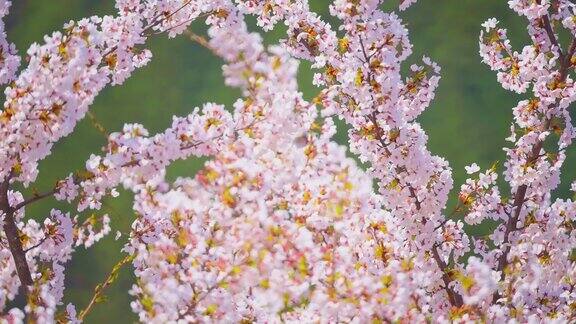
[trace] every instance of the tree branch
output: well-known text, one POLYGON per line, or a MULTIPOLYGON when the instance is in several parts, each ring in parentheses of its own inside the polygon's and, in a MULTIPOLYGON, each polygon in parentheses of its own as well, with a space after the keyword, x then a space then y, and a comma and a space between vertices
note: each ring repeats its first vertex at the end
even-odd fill
MULTIPOLYGON (((506 276, 504 270, 508 264, 508 255, 510 251, 510 246, 508 245, 510 241, 510 234, 518 229, 516 226, 520 216, 522 208, 525 202, 528 187, 527 183, 519 186, 515 194, 513 206, 514 212, 513 217, 510 217, 506 225, 503 242, 504 250, 498 261, 497 270, 501 272, 501 280, 504 280, 506 276)), ((576 50, 576 39, 573 39, 569 49, 563 60, 561 62, 559 80, 560 82, 564 82, 567 78, 569 69, 571 65, 571 58, 574 54, 576 50)), ((540 155, 544 142, 540 140, 534 144, 530 157, 529 156, 526 163, 533 163, 537 161, 540 155)), ((551 125, 551 119, 546 117, 545 118, 542 131, 547 131, 551 125)), ((493 299, 494 304, 500 297, 499 293, 495 293, 493 299)))
POLYGON ((14 211, 16 211, 20 209, 25 206, 45 198, 49 197, 53 195, 58 191, 58 187, 56 186, 55 188, 47 192, 40 194, 36 194, 29 198, 21 202, 14 207, 14 211))
MULTIPOLYGON (((463 306, 463 297, 449 286, 452 281, 448 273, 448 266, 441 258, 435 243, 432 247, 432 255, 436 264, 443 274, 442 279, 445 285, 444 289, 445 289, 450 301, 451 305, 458 307, 463 306)), ((387 154, 391 154, 382 136, 383 132, 377 121, 376 111, 374 111, 368 118, 373 124, 375 128, 375 137, 380 143, 387 154)), ((417 210, 421 211, 421 201, 418 199, 415 188, 410 184, 406 183, 407 188, 409 189, 410 195, 415 201, 414 203, 417 210)), ((370 62, 370 58, 367 53, 362 39, 359 35, 359 40, 362 53, 368 65, 370 62)), ((371 72, 368 72, 368 78, 370 81, 373 77, 371 72)), ((422 223, 426 225, 427 220, 422 217, 422 223)), ((375 102, 373 96, 371 101, 375 102)))
POLYGON ((550 20, 548 14, 547 14, 542 17, 543 26, 547 34, 547 35, 551 42, 557 49, 559 56, 560 61, 564 61, 564 55, 561 47, 558 42, 557 38, 552 28, 550 20))
MULTIPOLYGON (((26 255, 23 249, 18 230, 14 217, 15 210, 10 206, 8 199, 8 192, 11 176, 10 174, 0 185, 0 209, 4 215, 3 229, 7 238, 9 248, 12 255, 17 273, 21 283, 24 286, 29 286, 33 284, 30 270, 26 259, 26 255)), ((25 295, 28 289, 24 289, 25 295)))

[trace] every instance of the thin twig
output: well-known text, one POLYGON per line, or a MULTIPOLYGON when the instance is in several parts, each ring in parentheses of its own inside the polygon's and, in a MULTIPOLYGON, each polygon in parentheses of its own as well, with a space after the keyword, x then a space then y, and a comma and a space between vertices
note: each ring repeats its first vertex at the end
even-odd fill
POLYGON ((128 255, 115 264, 103 283, 97 285, 94 289, 94 294, 91 299, 87 306, 80 312, 78 316, 78 320, 82 322, 87 314, 91 311, 96 304, 102 300, 103 293, 106 288, 110 287, 117 277, 119 272, 125 264, 130 263, 134 259, 134 255, 128 255))
POLYGON ((201 46, 211 51, 214 55, 219 56, 220 56, 212 46, 210 45, 208 40, 202 36, 195 33, 187 29, 184 33, 193 41, 195 42, 201 46))
POLYGON ((30 247, 25 250, 24 249, 24 253, 26 253, 40 246, 49 238, 48 236, 44 236, 38 243, 33 246, 30 247))
POLYGON ((47 192, 40 194, 36 194, 29 198, 21 202, 14 207, 15 211, 20 209, 25 206, 31 204, 35 202, 51 196, 55 194, 58 190, 58 186, 55 187, 55 188, 47 192))

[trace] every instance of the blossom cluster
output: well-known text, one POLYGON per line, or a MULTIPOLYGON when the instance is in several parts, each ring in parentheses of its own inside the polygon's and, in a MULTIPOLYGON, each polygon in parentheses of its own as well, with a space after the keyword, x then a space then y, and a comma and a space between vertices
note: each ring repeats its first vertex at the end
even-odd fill
MULTIPOLYGON (((92 17, 69 23, 27 50, 27 66, 17 73, 20 60, 0 24, 0 82, 8 85, 0 122, 0 321, 81 322, 112 278, 97 287, 94 301, 77 313, 75 304, 63 305, 65 268, 76 248, 92 246, 112 231, 108 215, 98 215, 104 199, 117 197, 119 185, 133 193, 135 217, 124 248, 137 279, 130 291, 132 309, 142 322, 429 322, 515 321, 522 322, 574 321, 576 314, 576 267, 574 263, 576 204, 571 200, 551 198, 559 183, 566 152, 575 135, 568 106, 576 99, 576 88, 570 73, 576 62, 576 41, 564 48, 559 40, 560 27, 576 39, 576 5, 567 0, 509 0, 510 8, 527 19, 531 43, 516 51, 495 18, 484 23, 480 38, 480 55, 506 90, 532 95, 511 110, 514 117, 502 175, 510 189, 499 189, 497 164, 483 171, 476 163, 465 168, 470 177, 461 187, 455 211, 445 211, 453 182, 449 162, 427 150, 427 136, 417 118, 431 103, 440 80, 440 67, 428 57, 404 69, 412 48, 406 26, 397 13, 383 11, 379 0, 333 0, 329 13, 340 22, 336 30, 303 0, 116 0, 117 16, 92 17), (192 36, 222 60, 225 83, 241 90, 242 96, 229 108, 210 102, 182 117, 174 117, 171 127, 153 136, 141 124, 126 124, 121 131, 109 134, 102 154, 89 156, 85 169, 60 180, 51 191, 25 198, 15 184, 31 185, 38 176, 38 162, 50 154, 54 143, 71 133, 98 93, 108 84, 118 85, 153 58, 145 43, 152 34, 181 35, 199 18, 208 24, 207 38, 192 36), (26 206, 48 196, 71 204, 79 212, 94 211, 87 219, 55 209, 40 222, 25 216, 26 206), (323 90, 310 102, 304 99, 297 86, 298 59, 310 61, 315 72, 313 83, 323 90), (196 157, 210 158, 194 177, 182 177, 170 183, 165 172, 172 162, 196 157), (258 33, 249 32, 245 18, 251 14, 264 31, 284 22, 287 32, 280 44, 266 47, 258 33), (335 117, 347 124, 348 147, 334 143, 335 117), (467 234, 464 228, 488 222, 495 224, 493 231, 482 238, 467 234), (27 297, 25 307, 7 309, 19 293, 27 297), (349 154, 368 166, 365 171, 349 154)), ((0 16, 6 15, 10 2, 0 0, 0 16)), ((417 1, 401 0, 397 9, 404 10, 417 1)))

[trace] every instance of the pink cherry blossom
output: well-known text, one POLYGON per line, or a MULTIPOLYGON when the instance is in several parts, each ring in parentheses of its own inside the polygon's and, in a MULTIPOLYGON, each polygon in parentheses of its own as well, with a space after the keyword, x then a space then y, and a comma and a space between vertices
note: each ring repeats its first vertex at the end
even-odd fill
MULTIPOLYGON (((576 97, 572 72, 576 50, 574 15, 576 7, 570 0, 508 1, 510 8, 526 20, 530 42, 516 51, 495 17, 480 26, 480 59, 493 71, 503 88, 527 96, 510 110, 514 119, 502 171, 497 163, 485 170, 474 162, 463 170, 469 177, 460 187, 456 208, 447 211, 448 197, 454 184, 449 162, 427 149, 428 135, 417 120, 434 99, 442 69, 429 57, 407 67, 406 62, 412 52, 407 25, 395 11, 406 9, 417 1, 402 0, 392 12, 384 12, 379 0, 354 1, 336 0, 330 3, 330 14, 338 20, 335 26, 313 11, 305 0, 116 0, 116 15, 75 20, 27 49, 27 65, 17 74, 20 61, 0 22, 0 83, 8 84, 0 120, 0 322, 79 322, 94 308, 123 266, 129 263, 136 279, 129 292, 132 310, 142 322, 480 322, 574 322, 576 268, 574 263, 576 206, 573 200, 552 197, 561 182, 562 167, 575 134, 569 109, 576 97), (109 134, 101 153, 89 155, 84 170, 73 172, 45 192, 26 197, 16 189, 36 182, 39 161, 51 154, 55 143, 71 133, 105 85, 119 85, 154 58, 145 43, 156 33, 174 37, 184 33, 222 59, 225 85, 240 89, 241 97, 230 107, 208 102, 182 117, 174 116, 170 127, 153 135, 141 124, 127 122, 121 130, 109 134), (124 257, 96 289, 89 305, 64 304, 66 269, 77 247, 89 248, 114 231, 116 241, 125 238, 124 257), (101 210, 104 199, 118 197, 120 185, 133 195, 134 217, 130 231, 122 234, 101 210), (309 103, 298 90, 297 73, 299 60, 309 60, 315 73, 313 81, 322 91, 309 103), (197 175, 168 181, 165 171, 173 162, 194 157, 208 158, 197 175), (85 217, 53 208, 48 215, 28 215, 27 206, 50 196, 90 215, 85 217), (279 44, 265 46, 259 33, 248 31, 246 16, 253 16, 264 31, 285 23, 286 34, 279 44), (347 147, 335 143, 336 117, 348 125, 347 147), (194 34, 187 27, 197 19, 208 24, 207 37, 194 34), (466 230, 489 221, 493 230, 479 237, 466 230), (562 28, 572 39, 569 45, 561 44, 562 28), (12 306, 20 295, 27 301, 22 309, 12 306), (350 153, 367 167, 363 170, 350 153), (508 186, 500 188, 498 178, 508 186)), ((11 2, 0 0, 0 19, 6 15, 11 2)))

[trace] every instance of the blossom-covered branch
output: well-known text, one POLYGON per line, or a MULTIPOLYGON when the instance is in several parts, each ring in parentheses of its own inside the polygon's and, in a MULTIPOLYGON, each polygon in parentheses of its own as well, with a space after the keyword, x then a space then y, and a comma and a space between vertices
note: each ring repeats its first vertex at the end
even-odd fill
MULTIPOLYGON (((453 182, 449 162, 427 150, 428 137, 417 120, 434 98, 440 79, 440 67, 428 57, 402 71, 412 49, 406 26, 396 12, 383 12, 380 0, 333 0, 329 13, 340 21, 333 27, 311 9, 306 0, 116 0, 117 15, 84 19, 66 24, 64 33, 56 32, 28 50, 29 64, 16 76, 19 57, 1 32, 0 83, 15 80, 6 90, 7 99, 0 116, 0 204, 3 228, 0 238, 0 300, 2 312, 23 286, 27 307, 11 309, 0 315, 1 321, 82 321, 111 283, 119 268, 115 267, 84 310, 77 314, 73 304, 62 307, 65 266, 77 246, 89 247, 111 232, 109 216, 94 214, 84 220, 55 209, 39 223, 26 215, 26 206, 51 195, 82 210, 100 210, 104 199, 119 196, 118 185, 133 193, 135 217, 123 251, 128 254, 121 264, 131 262, 137 279, 129 293, 133 297, 132 308, 142 322, 425 322, 516 321, 521 322, 574 321, 576 270, 574 262, 576 205, 572 200, 552 199, 552 191, 558 187, 566 151, 575 136, 568 106, 576 99, 572 73, 576 60, 576 6, 568 0, 510 0, 509 7, 527 19, 531 43, 518 52, 512 48, 505 29, 498 28, 495 18, 485 22, 480 38, 480 54, 504 88, 521 94, 531 90, 533 96, 513 109, 514 121, 503 175, 512 190, 507 198, 495 183, 500 173, 496 164, 484 171, 475 163, 465 168, 470 178, 460 187, 456 212, 444 213, 453 182), (121 131, 109 134, 101 155, 91 154, 84 171, 68 175, 51 190, 25 199, 15 188, 18 182, 26 186, 37 180, 37 162, 50 154, 54 143, 72 132, 77 122, 86 115, 93 98, 109 83, 120 84, 152 57, 143 45, 151 34, 177 35, 199 18, 209 25, 206 38, 187 31, 187 35, 222 59, 225 84, 241 89, 242 96, 229 108, 211 102, 183 117, 174 117, 171 127, 151 136, 143 125, 127 123, 121 131), (312 82, 323 90, 312 102, 307 102, 297 88, 298 59, 311 61, 316 73, 312 82), (210 157, 196 175, 169 182, 164 175, 172 162, 197 157, 210 157), (244 18, 255 15, 258 26, 267 31, 282 21, 288 28, 282 44, 266 47, 258 33, 249 32, 244 18), (484 238, 468 236, 463 225, 475 226, 489 219, 496 221, 496 229, 484 238), (336 132, 333 116, 342 119, 348 127, 348 147, 337 145, 332 138, 336 132), (364 171, 346 154, 347 149, 368 166, 364 171), (569 32, 571 44, 561 44, 560 27, 569 32)), ((396 9, 406 10, 415 0, 401 0, 396 9)), ((0 13, 5 16, 9 2, 0 0, 0 13)))

